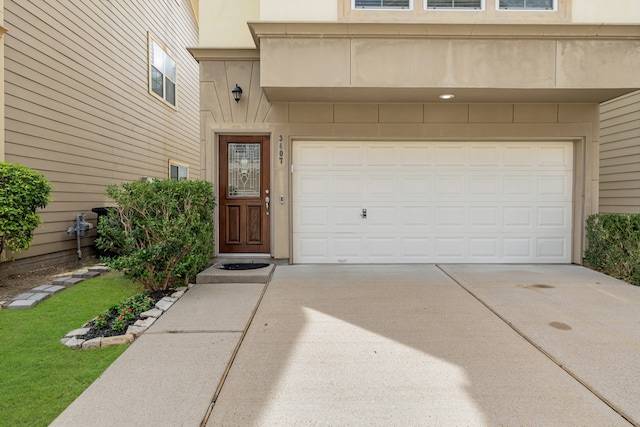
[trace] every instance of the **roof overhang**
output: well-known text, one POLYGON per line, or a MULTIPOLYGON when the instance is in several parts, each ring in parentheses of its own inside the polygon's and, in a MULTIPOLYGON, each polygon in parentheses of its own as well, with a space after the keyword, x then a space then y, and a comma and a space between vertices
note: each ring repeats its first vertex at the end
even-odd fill
POLYGON ((261 85, 270 102, 436 102, 440 94, 447 92, 457 95, 451 102, 603 102, 640 88, 640 26, 610 25, 482 25, 334 23, 253 22, 248 24, 260 53, 261 85))

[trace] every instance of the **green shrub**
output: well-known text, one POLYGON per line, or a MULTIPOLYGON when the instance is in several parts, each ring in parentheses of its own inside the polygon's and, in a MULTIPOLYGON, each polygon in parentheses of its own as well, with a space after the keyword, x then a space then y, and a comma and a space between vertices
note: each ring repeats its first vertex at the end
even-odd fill
POLYGON ((101 218, 98 227, 99 238, 95 241, 98 248, 117 255, 103 260, 112 268, 124 272, 126 276, 142 283, 148 291, 171 289, 186 284, 208 265, 213 254, 214 246, 213 211, 215 204, 212 185, 204 181, 186 181, 162 180, 149 183, 137 182, 107 187, 107 193, 118 205, 101 218))
POLYGON ((598 214, 587 217, 587 248, 585 252, 585 260, 590 267, 612 276, 629 282, 635 285, 640 285, 640 214, 598 214))
POLYGON ((14 252, 30 248, 33 238, 33 232, 42 221, 40 217, 35 211, 39 208, 43 208, 49 203, 51 187, 47 179, 41 173, 21 165, 4 162, 0 162, 0 256, 6 248, 14 252))

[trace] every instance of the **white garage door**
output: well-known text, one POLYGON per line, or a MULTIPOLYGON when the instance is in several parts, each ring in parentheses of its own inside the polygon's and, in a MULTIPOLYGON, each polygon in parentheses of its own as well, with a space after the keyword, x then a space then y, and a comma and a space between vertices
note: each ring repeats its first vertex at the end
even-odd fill
POLYGON ((294 141, 293 146, 293 263, 419 263, 451 262, 506 263, 569 263, 571 258, 573 151, 571 142, 382 142, 294 141))

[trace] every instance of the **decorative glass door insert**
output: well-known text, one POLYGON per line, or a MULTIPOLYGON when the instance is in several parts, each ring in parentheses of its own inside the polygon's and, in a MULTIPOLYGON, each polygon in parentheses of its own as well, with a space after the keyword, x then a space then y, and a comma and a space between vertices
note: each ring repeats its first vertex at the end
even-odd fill
POLYGON ((260 197, 261 155, 260 144, 246 143, 228 143, 228 195, 236 197, 260 197))

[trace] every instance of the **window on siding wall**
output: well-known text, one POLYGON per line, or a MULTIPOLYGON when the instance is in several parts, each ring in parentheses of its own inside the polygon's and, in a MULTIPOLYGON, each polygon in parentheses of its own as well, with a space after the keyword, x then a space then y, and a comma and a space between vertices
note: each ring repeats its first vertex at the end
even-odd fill
POLYGON ((188 179, 188 172, 189 168, 185 165, 171 161, 169 163, 169 178, 173 180, 184 180, 188 179))
POLYGON ((176 62, 169 54, 166 48, 149 33, 149 92, 158 97, 173 107, 176 107, 177 78, 177 67, 176 62))
POLYGON ((499 0, 499 9, 509 9, 542 10, 554 10, 555 6, 554 4, 554 0, 499 0))
POLYGON ((425 8, 430 9, 482 9, 482 0, 426 0, 425 4, 425 8))
POLYGON ((353 0, 353 8, 375 8, 398 9, 409 9, 412 7, 411 0, 353 0))

